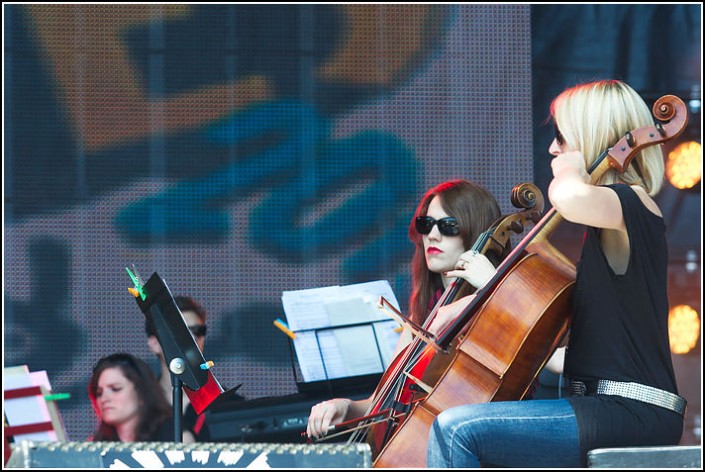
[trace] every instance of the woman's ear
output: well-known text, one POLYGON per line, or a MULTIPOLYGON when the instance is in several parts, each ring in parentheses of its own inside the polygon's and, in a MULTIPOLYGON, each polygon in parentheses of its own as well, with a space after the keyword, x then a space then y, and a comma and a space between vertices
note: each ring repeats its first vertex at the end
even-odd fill
POLYGON ((149 348, 153 353, 159 357, 163 356, 163 352, 161 346, 158 341, 157 337, 152 335, 148 337, 147 343, 149 348))

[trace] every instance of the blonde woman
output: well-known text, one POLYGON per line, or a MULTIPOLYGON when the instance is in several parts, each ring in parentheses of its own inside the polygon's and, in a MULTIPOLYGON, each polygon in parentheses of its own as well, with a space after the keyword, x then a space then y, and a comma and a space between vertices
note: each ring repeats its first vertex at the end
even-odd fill
POLYGON ((623 81, 607 80, 578 85, 562 92, 550 106, 557 133, 549 149, 553 174, 548 193, 551 203, 566 220, 587 226, 577 273, 573 311, 564 369, 574 395, 566 399, 505 402, 465 405, 444 411, 434 421, 428 444, 428 467, 478 467, 482 465, 529 468, 586 467, 587 451, 600 447, 678 445, 682 431, 685 400, 678 396, 669 348, 667 321, 667 250, 663 217, 652 197, 661 187, 664 165, 659 146, 642 149, 623 176, 610 169, 592 186, 587 170, 603 151, 615 145, 628 131, 654 124, 651 113, 639 95, 623 81))

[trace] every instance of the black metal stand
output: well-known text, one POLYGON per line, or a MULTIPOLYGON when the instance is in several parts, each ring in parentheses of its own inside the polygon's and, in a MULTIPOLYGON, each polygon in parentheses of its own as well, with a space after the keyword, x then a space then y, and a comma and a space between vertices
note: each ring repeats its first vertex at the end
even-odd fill
POLYGON ((172 372, 171 374, 172 388, 173 417, 174 427, 174 442, 176 443, 183 442, 183 429, 182 422, 183 400, 183 383, 179 377, 172 372))
POLYGON ((184 389, 197 415, 202 413, 223 393, 223 389, 209 370, 212 364, 206 361, 188 328, 185 321, 164 280, 155 272, 145 284, 138 276, 128 270, 136 288, 131 292, 135 297, 138 305, 144 314, 149 325, 153 327, 169 368, 173 390, 173 414, 175 442, 183 442, 183 397, 184 389))

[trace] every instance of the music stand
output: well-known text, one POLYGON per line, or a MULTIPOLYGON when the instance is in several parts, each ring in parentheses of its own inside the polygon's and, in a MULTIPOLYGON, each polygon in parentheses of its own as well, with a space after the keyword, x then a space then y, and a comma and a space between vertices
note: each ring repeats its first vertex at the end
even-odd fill
POLYGON ((385 363, 377 332, 373 327, 379 323, 385 323, 390 320, 375 320, 316 328, 303 329, 294 331, 295 334, 313 332, 316 340, 316 344, 323 370, 324 378, 320 380, 307 382, 303 379, 299 380, 294 367, 294 358, 301 362, 296 355, 293 340, 289 338, 289 344, 292 355, 292 368, 294 372, 298 391, 302 393, 320 393, 326 390, 329 395, 336 395, 349 390, 357 391, 363 388, 373 389, 378 383, 385 370, 385 363), (377 356, 381 370, 377 372, 371 372, 345 377, 330 377, 327 362, 327 356, 321 344, 320 334, 324 332, 343 330, 363 326, 369 326, 373 334, 377 356))
POLYGON ((182 388, 186 393, 197 415, 206 410, 224 391, 209 369, 214 363, 205 360, 182 315, 166 283, 155 271, 145 284, 133 266, 133 272, 126 268, 135 286, 127 290, 135 296, 138 305, 156 334, 171 374, 173 392, 174 442, 182 442, 182 415, 183 407, 182 388))

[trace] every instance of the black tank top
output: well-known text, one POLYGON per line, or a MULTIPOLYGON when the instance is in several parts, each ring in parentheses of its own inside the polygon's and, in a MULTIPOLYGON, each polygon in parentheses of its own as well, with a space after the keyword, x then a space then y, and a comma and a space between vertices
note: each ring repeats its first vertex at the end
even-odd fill
MULTIPOLYGON (((565 374, 568 378, 588 381, 602 379, 638 383, 677 393, 669 345, 668 332, 667 266, 668 260, 664 221, 645 207, 634 190, 623 183, 606 186, 615 191, 620 200, 630 245, 629 261, 625 274, 614 274, 601 247, 598 228, 587 227, 580 261, 578 265, 569 341, 565 363, 565 374)), ((598 447, 678 444, 682 431, 682 417, 666 409, 619 397, 598 395, 589 397, 570 397, 578 422, 583 452, 598 447)))

